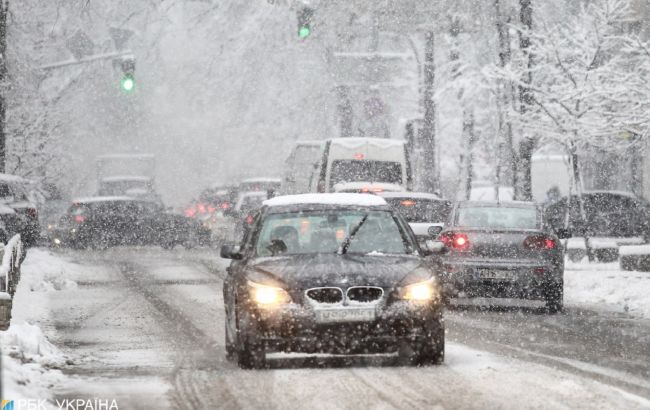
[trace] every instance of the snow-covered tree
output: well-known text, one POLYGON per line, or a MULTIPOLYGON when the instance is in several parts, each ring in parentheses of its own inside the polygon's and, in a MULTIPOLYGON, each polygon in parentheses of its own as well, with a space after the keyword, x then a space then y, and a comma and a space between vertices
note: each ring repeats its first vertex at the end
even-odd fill
POLYGON ((584 4, 576 15, 567 16, 560 21, 538 20, 533 30, 517 26, 531 40, 530 49, 535 62, 530 68, 525 60, 516 58, 506 67, 490 67, 484 71, 488 77, 505 80, 530 89, 530 98, 524 109, 512 109, 509 114, 517 133, 531 135, 541 143, 553 141, 564 147, 571 157, 575 191, 580 194, 582 190, 579 157, 586 147, 595 146, 611 150, 627 149, 631 143, 637 143, 645 138, 650 124, 650 59, 649 46, 630 30, 630 23, 636 20, 626 0, 598 0, 584 4), (529 86, 522 79, 531 77, 532 81, 529 86), (632 134, 634 138, 621 138, 632 134))

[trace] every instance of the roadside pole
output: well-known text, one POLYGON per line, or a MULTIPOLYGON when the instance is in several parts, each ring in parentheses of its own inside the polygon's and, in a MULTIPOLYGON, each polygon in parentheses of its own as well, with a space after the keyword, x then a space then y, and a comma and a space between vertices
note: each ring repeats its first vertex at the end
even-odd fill
MULTIPOLYGON (((7 47, 7 18, 9 2, 8 1, 0 0, 0 84, 4 84, 7 80, 7 72, 8 74, 6 53, 7 47)), ((6 109, 7 105, 4 86, 0 91, 0 172, 5 173, 6 157, 6 132, 5 128, 6 116, 6 109)))
POLYGON ((424 165, 424 169, 427 175, 424 181, 425 190, 429 192, 434 192, 439 188, 437 170, 435 131, 435 103, 433 99, 434 95, 435 71, 434 62, 435 40, 433 30, 429 30, 425 34, 424 78, 424 91, 423 95, 424 115, 421 146, 423 147, 424 165))

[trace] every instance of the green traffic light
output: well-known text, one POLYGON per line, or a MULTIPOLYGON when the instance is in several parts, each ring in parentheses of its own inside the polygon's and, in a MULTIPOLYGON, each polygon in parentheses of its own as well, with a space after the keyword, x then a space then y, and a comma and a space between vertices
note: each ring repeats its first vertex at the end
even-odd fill
POLYGON ((303 26, 304 27, 300 27, 298 34, 300 38, 304 38, 308 37, 311 33, 311 31, 309 27, 303 26))
POLYGON ((129 92, 133 91, 133 90, 135 86, 135 82, 134 78, 130 75, 126 75, 122 78, 121 83, 121 87, 123 91, 128 93, 129 92))

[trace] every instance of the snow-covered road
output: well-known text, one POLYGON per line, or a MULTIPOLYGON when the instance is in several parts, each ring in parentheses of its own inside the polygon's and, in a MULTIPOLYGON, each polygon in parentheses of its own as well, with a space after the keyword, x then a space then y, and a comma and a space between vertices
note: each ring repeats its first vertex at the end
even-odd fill
POLYGON ((619 314, 568 307, 564 314, 548 316, 533 309, 507 308, 484 310, 470 307, 456 308, 446 313, 448 333, 446 362, 442 366, 423 368, 399 367, 392 357, 355 359, 287 357, 274 361, 271 370, 245 371, 226 361, 223 340, 224 317, 221 289, 226 264, 207 250, 165 252, 158 249, 117 249, 104 252, 74 252, 50 255, 40 250, 42 258, 65 259, 67 272, 54 291, 37 293, 48 281, 24 279, 14 322, 28 320, 39 324, 50 341, 61 351, 66 363, 49 388, 53 398, 97 398, 116 399, 122 409, 313 408, 513 408, 614 408, 619 409, 650 408, 650 321, 619 314), (35 295, 44 297, 38 304, 24 302, 35 295))

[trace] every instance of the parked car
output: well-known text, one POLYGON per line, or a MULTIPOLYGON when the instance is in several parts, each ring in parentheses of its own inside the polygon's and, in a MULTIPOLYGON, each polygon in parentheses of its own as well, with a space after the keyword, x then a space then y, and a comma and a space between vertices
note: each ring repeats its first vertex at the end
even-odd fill
POLYGON ((401 186, 401 190, 410 190, 412 186, 412 178, 411 167, 408 150, 405 141, 389 139, 369 138, 338 138, 327 140, 323 150, 317 187, 317 192, 333 192, 336 184, 355 182, 368 182, 393 184, 401 186))
POLYGON ((0 203, 7 206, 15 211, 17 217, 15 221, 17 233, 20 233, 23 243, 27 246, 31 246, 37 243, 40 236, 40 226, 37 207, 35 203, 29 199, 29 192, 32 185, 30 181, 14 175, 4 174, 0 174, 0 203))
POLYGON ((552 312, 561 311, 563 304, 563 276, 564 272, 563 251, 560 239, 567 236, 568 232, 561 230, 554 232, 544 222, 542 210, 534 203, 522 202, 486 202, 464 201, 456 204, 446 225, 439 236, 448 251, 443 257, 445 289, 449 296, 463 295, 469 297, 520 298, 545 301, 547 309, 552 312))
POLYGON ((650 203, 629 193, 613 191, 588 191, 582 195, 586 219, 581 218, 579 201, 577 196, 565 197, 554 203, 548 205, 545 210, 545 215, 549 225, 556 230, 569 226, 574 236, 605 237, 615 238, 644 237, 650 241, 650 203))
POLYGON ((102 248, 121 245, 158 245, 169 248, 179 245, 190 247, 207 242, 210 233, 195 221, 184 216, 166 212, 159 203, 127 197, 92 197, 74 200, 67 212, 51 232, 51 240, 56 245, 78 248, 102 248))
POLYGON ((452 202, 434 194, 417 192, 383 192, 378 194, 385 199, 387 203, 395 209, 405 218, 416 235, 419 241, 430 239, 429 229, 433 226, 443 227, 452 209, 452 202))
POLYGON ((444 326, 440 287, 437 274, 425 260, 424 255, 434 249, 421 250, 406 221, 379 196, 360 194, 309 194, 278 197, 265 201, 250 229, 240 245, 225 245, 221 250, 221 257, 233 259, 223 288, 226 314, 226 350, 229 358, 237 357, 238 365, 244 368, 265 367, 267 352, 337 353, 342 354, 398 352, 402 358, 413 364, 422 365, 441 363, 444 357, 444 326))

